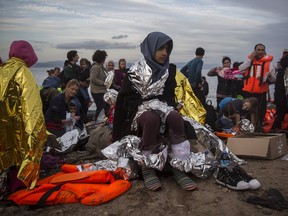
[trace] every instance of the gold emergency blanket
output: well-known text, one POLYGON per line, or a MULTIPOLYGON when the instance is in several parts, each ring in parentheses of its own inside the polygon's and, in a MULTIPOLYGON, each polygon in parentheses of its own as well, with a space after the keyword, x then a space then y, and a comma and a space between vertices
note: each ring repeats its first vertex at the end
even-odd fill
POLYGON ((179 110, 179 112, 183 115, 193 119, 203 125, 205 124, 206 115, 206 111, 203 106, 201 102, 199 100, 195 95, 188 80, 181 72, 177 71, 175 79, 176 79, 177 87, 175 88, 175 92, 177 100, 178 103, 182 104, 182 106, 179 110))
POLYGON ((18 178, 31 189, 34 187, 39 176, 39 171, 43 148, 42 148, 47 136, 44 118, 42 111, 42 104, 38 87, 32 73, 26 66, 22 60, 16 58, 12 58, 5 63, 1 65, 0 70, 0 173, 11 166, 15 165, 19 167, 18 178))

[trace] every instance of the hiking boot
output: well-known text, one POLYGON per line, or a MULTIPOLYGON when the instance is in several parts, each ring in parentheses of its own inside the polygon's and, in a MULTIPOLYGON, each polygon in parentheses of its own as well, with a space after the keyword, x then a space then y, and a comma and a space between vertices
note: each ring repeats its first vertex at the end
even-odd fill
POLYGON ((261 186, 260 182, 256 179, 248 175, 245 170, 238 165, 233 168, 233 171, 242 178, 242 180, 248 183, 251 190, 252 189, 254 190, 260 188, 261 186))
POLYGON ((218 173, 216 178, 216 182, 221 185, 224 186, 228 187, 228 188, 236 190, 245 190, 250 188, 249 183, 245 182, 242 178, 238 173, 234 172, 231 166, 226 166, 228 167, 219 167, 218 173))

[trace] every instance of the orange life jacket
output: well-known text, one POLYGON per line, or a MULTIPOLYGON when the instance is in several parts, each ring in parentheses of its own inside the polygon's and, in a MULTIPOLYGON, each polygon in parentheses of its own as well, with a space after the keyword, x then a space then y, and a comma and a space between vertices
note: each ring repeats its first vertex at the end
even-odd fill
MULTIPOLYGON (((267 77, 267 73, 269 72, 270 68, 270 64, 273 59, 273 56, 267 55, 265 55, 265 56, 258 60, 254 58, 250 67, 246 69, 246 71, 244 77, 244 84, 243 91, 245 91, 251 93, 256 93, 261 94, 267 92, 268 92, 269 86, 268 82, 263 82, 263 77, 267 77)), ((248 58, 250 57, 249 55, 248 58)))
POLYGON ((115 180, 115 179, 111 172, 104 170, 98 170, 96 171, 79 172, 67 173, 61 172, 40 181, 38 181, 38 187, 32 190, 23 190, 17 191, 9 196, 8 200, 12 200, 19 205, 38 205, 40 208, 43 205, 53 205, 80 202, 85 205, 98 205, 109 201, 119 196, 124 193, 130 188, 131 184, 128 180, 115 180))

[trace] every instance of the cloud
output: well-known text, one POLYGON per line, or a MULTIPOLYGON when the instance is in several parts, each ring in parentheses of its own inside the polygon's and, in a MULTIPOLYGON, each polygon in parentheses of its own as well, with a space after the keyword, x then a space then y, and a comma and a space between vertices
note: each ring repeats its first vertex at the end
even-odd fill
POLYGON ((113 36, 112 39, 117 39, 128 38, 128 35, 119 35, 117 36, 113 36))
POLYGON ((84 55, 91 55, 88 51, 98 49, 109 49, 111 58, 118 59, 119 55, 124 56, 133 63, 139 55, 139 45, 148 33, 155 31, 161 31, 171 36, 174 42, 174 46, 171 58, 174 62, 184 62, 193 58, 195 49, 199 46, 205 47, 206 53, 204 59, 206 63, 214 63, 221 62, 222 55, 227 55, 234 59, 241 60, 246 57, 256 43, 261 42, 265 43, 271 52, 277 59, 278 52, 288 45, 284 38, 287 34, 288 18, 286 14, 287 6, 287 0, 270 1, 266 0, 243 1, 217 0, 154 0, 112 0, 100 1, 82 0, 80 4, 78 0, 70 0, 68 5, 65 1, 47 0, 13 0, 11 1, 0 1, 0 57, 8 53, 9 45, 13 40, 22 39, 33 41, 42 41, 47 43, 39 44, 35 42, 40 57, 44 60, 60 60, 63 56, 63 50, 76 49, 84 55))
POLYGON ((87 41, 72 43, 65 43, 59 44, 55 47, 58 49, 86 49, 90 50, 101 49, 134 49, 139 45, 135 45, 130 43, 120 43, 116 42, 112 43, 105 41, 99 40, 95 40, 93 41, 87 41))

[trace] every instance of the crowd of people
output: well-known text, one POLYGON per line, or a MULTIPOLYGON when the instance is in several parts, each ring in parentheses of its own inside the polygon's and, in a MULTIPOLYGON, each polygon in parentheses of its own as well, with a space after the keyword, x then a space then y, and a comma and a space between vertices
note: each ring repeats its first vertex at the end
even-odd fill
MULTIPOLYGON (((276 70, 272 65, 273 56, 267 55, 265 45, 261 44, 256 44, 253 51, 244 62, 234 62, 231 69, 231 58, 225 55, 222 60, 222 66, 214 67, 206 75, 211 77, 216 76, 218 81, 216 92, 217 103, 216 107, 218 119, 216 121, 212 120, 216 125, 211 126, 212 128, 216 128, 217 131, 226 131, 223 130, 223 124, 218 122, 223 122, 223 113, 227 113, 229 110, 229 115, 224 115, 224 117, 229 119, 228 125, 233 126, 228 130, 231 131, 239 119, 239 118, 234 119, 234 113, 241 114, 240 119, 248 119, 253 125, 256 132, 263 132, 264 122, 267 106, 267 102, 269 95, 269 84, 275 84, 274 102, 277 110, 276 115, 276 119, 271 129, 272 132, 281 131, 281 123, 283 122, 288 109, 287 106, 287 92, 285 92, 287 87, 287 72, 285 76, 285 70, 287 71, 287 49, 283 49, 283 55, 277 64, 276 70), (226 107, 220 106, 221 102, 227 98, 231 98, 241 100, 244 107, 245 102, 253 100, 253 109, 242 108, 242 110, 246 110, 249 114, 242 115, 240 109, 235 104, 237 103, 232 101, 226 104, 226 107)), ((205 52, 203 48, 200 47, 195 50, 196 57, 189 62, 180 70, 189 80, 195 94, 204 106, 206 108, 205 96, 207 93, 207 86, 199 79, 203 75, 201 71, 203 63, 203 57, 205 52)), ((227 132, 227 124, 224 128, 227 132)))
MULTIPOLYGON (((25 41, 15 42, 11 45, 10 58, 7 62, 2 63, 0 76, 7 76, 11 78, 6 84, 9 88, 0 88, 0 90, 7 89, 7 94, 1 94, 0 103, 5 109, 1 109, 1 115, 11 119, 15 115, 19 121, 9 120, 13 123, 8 127, 1 121, 1 128, 6 128, 6 134, 12 134, 19 130, 31 133, 9 141, 14 135, 6 137, 4 145, 10 145, 14 147, 16 152, 21 152, 22 156, 1 167, 1 172, 11 166, 18 166, 18 178, 31 187, 35 186, 34 178, 30 178, 28 183, 22 174, 25 170, 24 158, 33 164, 41 159, 41 151, 33 151, 39 153, 33 160, 27 157, 28 152, 34 148, 40 149, 45 140, 46 134, 43 130, 47 130, 58 137, 75 128, 81 131, 87 121, 87 112, 92 103, 97 104, 94 119, 96 123, 102 109, 107 117, 110 107, 105 101, 103 97, 109 87, 117 90, 118 94, 113 113, 113 141, 121 140, 124 136, 133 134, 141 138, 140 149, 146 157, 158 151, 163 141, 164 134, 169 137, 171 153, 173 157, 183 161, 188 159, 191 151, 183 118, 178 111, 178 105, 175 99, 176 77, 176 66, 170 62, 169 58, 173 48, 173 39, 161 32, 152 32, 146 36, 140 46, 143 57, 129 68, 126 67, 126 59, 120 58, 117 69, 113 60, 106 61, 107 55, 106 50, 96 50, 92 56, 92 63, 86 58, 81 58, 78 66, 79 56, 76 50, 69 51, 62 71, 57 67, 47 71, 48 76, 43 82, 40 94, 35 94, 35 100, 27 94, 27 100, 19 100, 16 96, 23 94, 23 89, 32 90, 19 76, 33 76, 29 69, 37 60, 36 54, 30 44, 25 41), (107 85, 106 78, 111 71, 115 74, 112 85, 107 85), (11 116, 9 112, 11 103, 15 103, 15 113, 11 116), (41 111, 35 109, 30 111, 26 105, 20 103, 30 103, 41 111), (20 70, 11 64, 15 62, 25 69, 20 70), (7 73, 21 73, 13 77, 7 73), (18 46, 25 46, 26 50, 18 49, 18 46), (20 150, 24 144, 27 151, 20 150), (3 95, 12 95, 13 97, 3 97, 3 95), (34 127, 30 128, 31 124, 32 119, 34 127), (31 135, 36 137, 30 140, 31 135), (33 119, 26 118, 31 115, 33 119)), ((283 50, 283 55, 277 66, 277 71, 273 70, 271 63, 273 56, 267 55, 264 44, 257 44, 252 52, 244 62, 235 62, 231 69, 231 59, 227 57, 222 58, 222 66, 213 68, 208 72, 207 76, 217 76, 218 82, 216 94, 218 118, 214 122, 218 131, 231 132, 236 124, 242 119, 249 119, 257 130, 261 131, 266 108, 266 101, 269 84, 275 83, 275 99, 277 117, 272 129, 279 129, 287 111, 287 77, 288 49, 283 50)), ((202 70, 205 50, 200 46, 195 52, 195 57, 180 70, 188 80, 195 95, 205 108, 209 87, 202 70)), ((154 168, 142 166, 142 173, 145 186, 150 190, 159 190, 162 186, 154 168)), ((183 190, 194 190, 198 187, 195 182, 181 170, 171 167, 174 178, 183 190)), ((239 184, 252 184, 252 177, 238 178, 237 182, 231 182, 232 171, 224 169, 222 177, 227 176, 220 182, 226 185, 235 185, 230 188, 237 189, 239 184)), ((37 176, 37 167, 32 171, 30 166, 29 171, 37 176)), ((33 94, 37 92, 36 83, 33 82, 33 94)), ((8 161, 1 156, 1 162, 8 161)))

